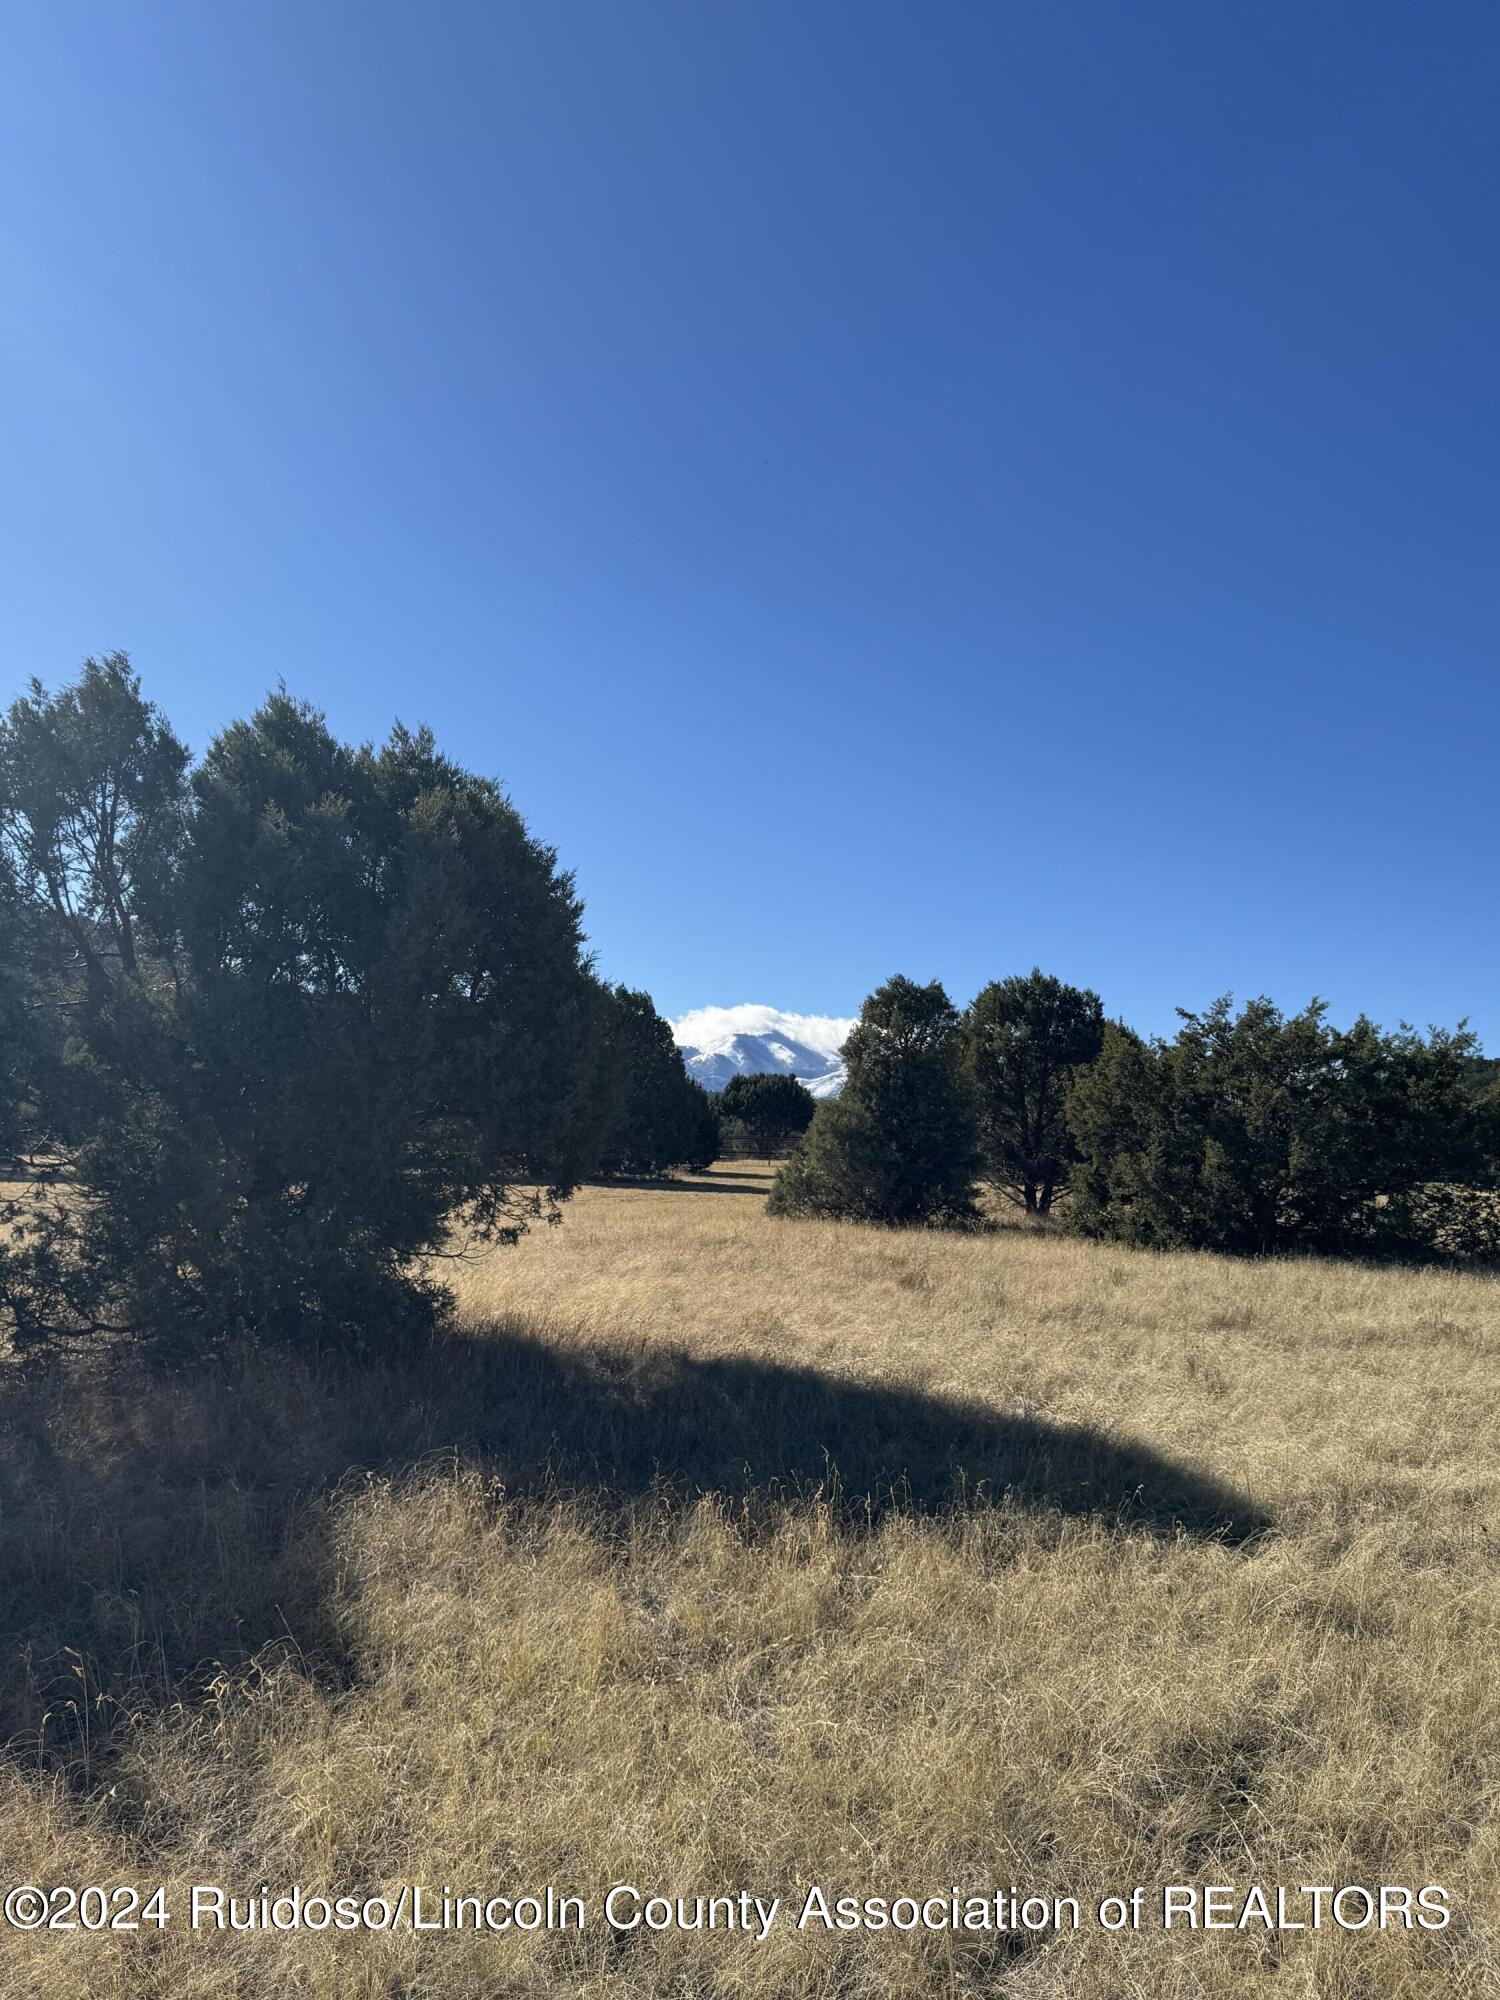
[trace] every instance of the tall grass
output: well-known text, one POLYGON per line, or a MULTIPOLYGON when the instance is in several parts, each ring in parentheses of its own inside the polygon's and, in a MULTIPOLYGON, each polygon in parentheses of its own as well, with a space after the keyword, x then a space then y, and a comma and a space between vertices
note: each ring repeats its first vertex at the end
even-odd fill
POLYGON ((174 1909, 191 1881, 377 1895, 407 1882, 498 1895, 551 1885, 596 1901, 617 1881, 668 1894, 875 1895, 1017 1888, 1089 1901, 1139 1883, 1444 1883, 1456 1915, 1443 1933, 880 1935, 665 1933, 293 1935, 0 1935, 0 1994, 61 1996, 871 1996, 1003 1993, 1041 2000, 1312 1994, 1374 2000, 1500 1991, 1500 1284, 1450 1273, 1142 1255, 1021 1231, 962 1238, 768 1222, 759 1171, 737 1161, 701 1183, 585 1193, 560 1229, 459 1268, 465 1335, 425 1355, 364 1367, 249 1360, 156 1380, 127 1365, 4 1384, 0 1534, 7 1652, 0 1678, 0 1849, 9 1881, 167 1884, 174 1909))

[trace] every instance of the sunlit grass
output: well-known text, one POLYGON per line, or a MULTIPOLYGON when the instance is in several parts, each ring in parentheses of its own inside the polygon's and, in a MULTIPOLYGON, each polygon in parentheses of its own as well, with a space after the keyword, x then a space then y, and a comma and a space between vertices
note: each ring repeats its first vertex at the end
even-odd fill
POLYGON ((628 1996, 904 1996, 1006 1993, 1037 2000, 1296 1994, 1363 2000, 1495 1993, 1500 1909, 1500 1283, 1471 1275, 1137 1254, 1021 1229, 965 1238, 767 1221, 764 1170, 739 1161, 678 1190, 588 1190, 558 1228, 456 1269, 471 1349, 351 1370, 280 1363, 151 1383, 138 1373, 10 1389, 3 1461, 7 1764, 0 1841, 11 1881, 188 1884, 382 1893, 407 1882, 501 1895, 553 1885, 597 1900, 616 1881, 675 1894, 945 1894, 953 1884, 1096 1898, 1143 1882, 1446 1884, 1457 1915, 1441 1935, 1246 1934, 1005 1939, 799 1934, 784 1914, 765 1942, 720 1934, 374 1937, 23 1936, 0 1928, 0 1992, 9 1995, 628 1996), (1216 1495, 1250 1527, 1221 1533, 1216 1495))

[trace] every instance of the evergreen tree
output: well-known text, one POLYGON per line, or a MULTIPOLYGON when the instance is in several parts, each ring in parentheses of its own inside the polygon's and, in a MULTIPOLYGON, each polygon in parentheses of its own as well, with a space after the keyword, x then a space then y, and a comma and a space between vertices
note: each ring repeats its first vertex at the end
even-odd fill
POLYGON ((778 1074, 743 1074, 732 1077, 720 1095, 719 1108, 724 1119, 737 1121, 744 1127, 750 1146, 759 1157, 770 1158, 784 1152, 811 1124, 817 1105, 809 1090, 796 1078, 778 1074))
POLYGON ((84 973, 63 1092, 79 1191, 66 1230, 11 1256, 4 1284, 24 1335, 102 1324, 192 1343, 239 1333, 368 1342, 431 1319, 444 1297, 423 1269, 456 1227, 471 1238, 510 1240, 535 1216, 552 1216, 592 1145, 591 1110, 577 1089, 587 986, 573 886, 496 787, 440 757, 428 735, 397 730, 381 751, 342 746, 316 712, 282 694, 218 738, 186 790, 184 756, 122 662, 109 662, 54 698, 37 689, 11 712, 0 751, 7 840, 39 927, 50 922, 84 973))
POLYGON ((0 844, 36 949, 51 944, 59 969, 74 968, 97 1005, 125 978, 146 977, 163 955, 172 874, 183 840, 188 754, 154 706, 144 700, 126 655, 119 653, 85 663, 77 681, 53 697, 34 679, 0 724, 0 844))
POLYGON ((1479 1149, 1486 1163, 1488 1179, 1500 1185, 1500 1057, 1487 1057, 1476 1054, 1467 1067, 1467 1087, 1472 1104, 1479 1149))
POLYGON ((974 1091, 979 1137, 986 1173, 1008 1198, 1030 1213, 1048 1214, 1057 1195, 1066 1190, 1075 1153, 1065 1114, 1067 1093, 1077 1072, 1099 1055, 1104 1035, 1103 1008, 1097 993, 1072 987, 1035 969, 1027 977, 1016 976, 985 986, 963 1014, 964 1068, 974 1091))
POLYGON ((593 1091, 604 1108, 595 1165, 604 1173, 655 1176, 680 1166, 706 1168, 718 1154, 720 1121, 709 1094, 687 1074, 669 1024, 658 1015, 649 994, 620 986, 599 988, 593 1091))
POLYGON ((2 1165, 34 1141, 40 1036, 42 1019, 34 992, 32 954, 28 946, 24 913, 8 862, 0 850, 0 1178, 5 1178, 2 1165))
POLYGON ((1079 1075, 1069 1099, 1069 1121, 1081 1157, 1074 1184, 1073 1217, 1085 1231, 1158 1247, 1203 1247, 1253 1253, 1297 1249, 1334 1251, 1413 1246, 1420 1233, 1415 1218, 1431 1183, 1474 1184, 1486 1171, 1465 1077, 1476 1044, 1467 1031, 1385 1034, 1363 1017, 1345 1032, 1330 1027, 1322 1002, 1286 1018, 1264 998, 1249 1003, 1237 1017, 1226 998, 1200 1015, 1186 1013, 1175 1041, 1146 1044, 1116 1028, 1107 1029, 1099 1061, 1079 1075))
POLYGON ((844 1217, 887 1223, 955 1222, 974 1218, 973 1185, 978 1159, 970 1100, 960 1070, 961 1042, 958 1014, 939 982, 921 986, 899 975, 868 997, 844 1050, 847 1080, 842 1097, 819 1104, 810 1127, 777 1177, 769 1205, 772 1214, 844 1217))
POLYGON ((77 681, 54 696, 35 680, 0 721, 0 852, 3 856, 11 1011, 32 1028, 17 1049, 31 1136, 66 1142, 78 1193, 68 1203, 40 1202, 32 1190, 0 1203, 0 1306, 18 1348, 98 1319, 106 1291, 127 1292, 149 1256, 148 1246, 117 1232, 106 1183, 93 1174, 123 1119, 147 1119, 150 1089, 118 1072, 110 1052, 126 1048, 137 1071, 157 1039, 157 1017, 174 990, 168 895, 183 837, 187 753, 141 690, 124 654, 85 662, 77 681))
POLYGON ((682 1120, 681 1165, 694 1172, 706 1172, 718 1158, 722 1149, 722 1123, 718 1105, 713 1094, 695 1079, 689 1078, 686 1097, 682 1100, 682 1120))

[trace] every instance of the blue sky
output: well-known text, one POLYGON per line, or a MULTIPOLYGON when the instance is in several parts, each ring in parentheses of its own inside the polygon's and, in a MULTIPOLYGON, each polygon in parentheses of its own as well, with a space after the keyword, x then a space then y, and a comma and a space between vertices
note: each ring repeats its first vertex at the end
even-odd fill
POLYGON ((892 971, 942 978, 960 1001, 988 978, 1042 962, 1147 1030, 1226 989, 1428 1023, 1466 1015, 1500 1051, 1497 357, 1500 353, 1500 11, 1491 5, 1285 4, 709 4, 34 3, 8 16, 0 112, 0 692, 120 646, 195 747, 282 677, 352 738, 425 719, 466 762, 497 775, 578 876, 602 970, 651 990, 664 1011, 749 1001, 843 1015, 892 971))

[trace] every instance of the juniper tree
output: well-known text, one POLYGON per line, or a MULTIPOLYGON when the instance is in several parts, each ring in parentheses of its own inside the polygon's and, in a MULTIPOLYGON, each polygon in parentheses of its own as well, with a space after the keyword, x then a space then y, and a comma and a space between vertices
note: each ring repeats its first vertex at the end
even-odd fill
POLYGON ((1148 1043, 1109 1027, 1099 1059, 1077 1078, 1068 1105, 1069 1124, 1080 1155, 1073 1201, 1075 1220, 1087 1232, 1159 1247, 1202 1247, 1254 1253, 1296 1249, 1344 1251, 1414 1245, 1413 1202, 1430 1184, 1482 1182, 1487 1170, 1465 1077, 1476 1046, 1467 1030, 1384 1033, 1365 1017, 1343 1032, 1330 1026, 1321 1001, 1288 1018, 1264 998, 1250 1002, 1236 1017, 1227 998, 1200 1014, 1185 1013, 1174 1041, 1148 1043))
POLYGON ((718 1104, 713 1094, 695 1079, 689 1078, 686 1097, 681 1101, 681 1165, 695 1172, 706 1172, 718 1158, 722 1149, 722 1123, 718 1104))
POLYGON ((719 1122, 716 1107, 703 1087, 688 1076, 669 1024, 658 1014, 648 993, 619 986, 600 988, 596 1003, 596 1046, 592 1066, 595 1094, 602 1110, 595 1166, 604 1173, 654 1176, 678 1166, 706 1168, 718 1154, 719 1122))
POLYGON ((812 1124, 777 1177, 770 1204, 772 1214, 844 1217, 887 1223, 954 1222, 974 1218, 973 1186, 978 1160, 970 1098, 961 1073, 959 1016, 939 982, 920 985, 898 975, 869 996, 844 1049, 847 1080, 842 1097, 819 1104, 812 1124))
POLYGON ((397 729, 381 750, 342 745, 317 712, 281 693, 217 738, 185 789, 185 756, 122 662, 108 662, 53 698, 36 688, 6 723, 4 823, 35 916, 84 969, 67 1071, 77 1201, 70 1210, 70 1242, 51 1240, 5 1282, 29 1335, 104 1323, 189 1344, 240 1334, 367 1343, 430 1320, 443 1301, 426 1263, 459 1235, 505 1240, 556 1208, 592 1147, 592 1110, 579 1089, 587 985, 574 887, 495 785, 440 756, 430 735, 397 729))
POLYGON ((1075 1151, 1064 1112, 1068 1093, 1076 1073, 1100 1053, 1104 1029, 1103 1008, 1097 993, 1070 986, 1037 970, 985 986, 963 1016, 964 1067, 973 1090, 981 1149, 987 1174, 1008 1198, 1031 1213, 1048 1214, 1057 1195, 1065 1191, 1075 1151))
POLYGON ((32 955, 27 938, 25 916, 6 857, 0 850, 0 1163, 20 1152, 36 1138, 36 1103, 42 1019, 35 990, 32 955))
POLYGON ((33 949, 56 952, 59 969, 72 965, 97 1003, 124 979, 141 976, 164 955, 172 874, 184 836, 186 751, 155 706, 144 699, 127 655, 116 653, 85 662, 77 680, 53 696, 35 679, 0 724, 0 844, 32 933, 33 949))

